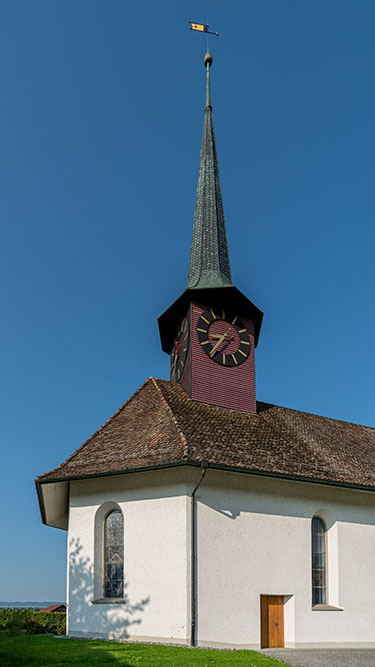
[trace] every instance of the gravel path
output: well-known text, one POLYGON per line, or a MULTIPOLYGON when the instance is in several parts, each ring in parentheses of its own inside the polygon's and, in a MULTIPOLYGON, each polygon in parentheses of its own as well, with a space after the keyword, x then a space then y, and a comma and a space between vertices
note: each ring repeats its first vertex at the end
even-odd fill
POLYGON ((274 650, 270 651, 261 651, 272 657, 295 667, 375 667, 375 649, 316 649, 312 650, 306 649, 299 649, 295 650, 283 650, 279 652, 274 650))

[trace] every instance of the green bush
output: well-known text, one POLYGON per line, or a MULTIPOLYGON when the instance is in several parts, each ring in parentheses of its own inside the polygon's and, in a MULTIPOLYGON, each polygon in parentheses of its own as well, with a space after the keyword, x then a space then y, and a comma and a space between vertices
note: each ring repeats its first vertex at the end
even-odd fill
POLYGON ((26 609, 16 609, 11 608, 7 609, 0 609, 0 629, 9 631, 12 634, 17 634, 24 629, 24 623, 29 614, 30 614, 30 610, 26 609))
POLYGON ((24 631, 28 634, 32 635, 50 633, 57 635, 62 635, 66 634, 66 614, 58 612, 46 612, 36 611, 29 609, 0 609, 0 630, 7 630, 12 634, 16 634, 24 631))

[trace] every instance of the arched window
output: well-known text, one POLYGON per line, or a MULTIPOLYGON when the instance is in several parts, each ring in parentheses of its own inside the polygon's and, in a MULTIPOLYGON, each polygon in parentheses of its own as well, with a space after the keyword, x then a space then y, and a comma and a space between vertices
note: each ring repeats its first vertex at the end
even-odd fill
POLYGON ((326 537, 326 525, 320 517, 315 516, 312 520, 312 605, 325 604, 327 603, 327 560, 326 537))
POLYGON ((116 509, 107 514, 104 524, 104 589, 103 593, 105 598, 123 598, 124 594, 124 539, 123 516, 120 510, 116 509))

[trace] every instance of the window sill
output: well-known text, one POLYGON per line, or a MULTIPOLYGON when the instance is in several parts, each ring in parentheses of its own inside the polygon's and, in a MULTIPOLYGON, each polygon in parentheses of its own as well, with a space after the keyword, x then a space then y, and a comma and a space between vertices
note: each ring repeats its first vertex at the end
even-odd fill
POLYGON ((327 604, 319 604, 312 606, 312 611, 342 611, 345 610, 341 607, 339 607, 327 604))
POLYGON ((90 602, 93 604, 123 604, 127 601, 126 600, 122 598, 103 598, 99 599, 93 600, 90 602))

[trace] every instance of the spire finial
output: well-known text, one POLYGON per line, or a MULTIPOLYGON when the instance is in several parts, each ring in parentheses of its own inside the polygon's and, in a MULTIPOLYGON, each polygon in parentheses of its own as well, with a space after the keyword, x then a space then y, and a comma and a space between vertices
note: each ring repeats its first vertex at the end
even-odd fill
POLYGON ((206 108, 211 106, 211 101, 210 80, 210 69, 212 62, 212 55, 208 52, 207 52, 204 57, 204 65, 206 68, 207 72, 206 93, 206 108))

